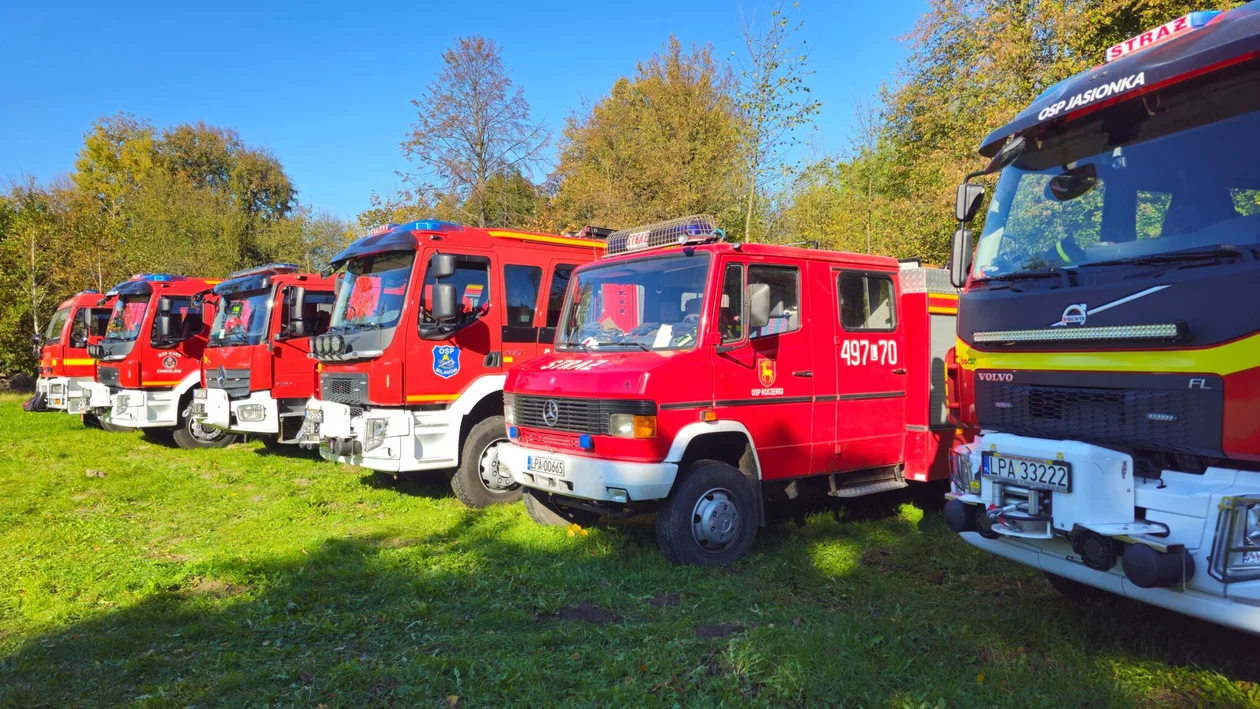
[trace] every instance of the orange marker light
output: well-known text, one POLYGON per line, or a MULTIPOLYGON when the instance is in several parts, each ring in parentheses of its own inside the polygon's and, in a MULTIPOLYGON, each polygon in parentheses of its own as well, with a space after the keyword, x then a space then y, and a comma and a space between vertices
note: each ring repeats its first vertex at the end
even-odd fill
POLYGON ((711 409, 706 409, 701 411, 700 417, 701 421, 708 422, 713 422, 717 420, 717 415, 715 411, 711 409))

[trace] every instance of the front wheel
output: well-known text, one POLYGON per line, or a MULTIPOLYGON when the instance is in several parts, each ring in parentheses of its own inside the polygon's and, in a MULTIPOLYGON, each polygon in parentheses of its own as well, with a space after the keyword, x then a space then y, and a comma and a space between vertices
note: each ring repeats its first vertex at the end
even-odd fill
POLYGON ((675 563, 688 565, 719 566, 733 563, 747 554, 755 538, 757 523, 757 501, 755 488, 739 470, 728 464, 710 460, 700 460, 688 469, 660 508, 655 520, 658 544, 666 558, 675 563))
POLYGON ((498 446, 507 442, 506 425, 503 416, 493 416, 476 424, 468 434, 461 455, 460 465, 451 480, 451 487, 458 499, 467 506, 475 508, 486 507, 495 504, 516 502, 521 496, 521 487, 516 484, 507 470, 500 468, 498 460, 498 446))
POLYGON ((172 431, 171 436, 175 444, 182 449, 222 448, 234 443, 238 436, 216 428, 203 425, 190 416, 184 416, 181 425, 172 431))
POLYGON ((576 523, 582 526, 588 526, 598 520, 599 515, 591 511, 575 509, 553 503, 548 493, 526 488, 523 493, 524 506, 530 518, 540 525, 549 526, 565 526, 576 523))

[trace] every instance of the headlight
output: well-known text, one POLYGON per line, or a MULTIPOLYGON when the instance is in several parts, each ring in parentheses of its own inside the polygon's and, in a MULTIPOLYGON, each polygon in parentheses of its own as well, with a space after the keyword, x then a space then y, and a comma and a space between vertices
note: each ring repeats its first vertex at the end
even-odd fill
POLYGON ((609 434, 617 437, 638 439, 655 438, 657 429, 656 422, 656 416, 651 416, 624 414, 611 414, 609 422, 609 434))
POLYGON ((344 352, 345 343, 344 338, 340 335, 335 335, 331 338, 330 349, 333 353, 340 354, 344 352))
POLYGON ((199 388, 195 389, 193 395, 195 399, 205 399, 208 397, 208 393, 206 389, 199 388))
POLYGON ((974 474, 971 456, 976 444, 964 444, 952 449, 950 456, 950 465, 951 481, 955 492, 966 494, 980 494, 980 481, 974 474))
POLYGON ((1260 578, 1260 495, 1224 497, 1221 502, 1219 518, 1211 555, 1210 575, 1225 583, 1241 582, 1260 578))
POLYGON ((126 395, 119 395, 114 398, 114 407, 119 413, 126 411, 130 405, 130 397, 126 395))
POLYGON ((364 447, 364 451, 370 451, 380 447, 384 443, 387 426, 387 420, 383 419, 365 419, 366 441, 364 447))
POLYGON ((508 425, 515 425, 516 422, 514 412, 515 395, 511 394, 504 393, 504 413, 505 423, 508 425))
POLYGON ((243 422, 260 422, 264 420, 266 416, 266 409, 264 405, 258 404, 247 404, 239 407, 237 411, 238 419, 243 422))

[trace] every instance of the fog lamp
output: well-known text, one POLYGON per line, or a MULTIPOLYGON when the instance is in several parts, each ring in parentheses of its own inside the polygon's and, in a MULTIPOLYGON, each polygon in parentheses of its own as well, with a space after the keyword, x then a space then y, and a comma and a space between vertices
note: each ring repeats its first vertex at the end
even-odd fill
POLYGON ((258 404, 247 404, 239 407, 237 411, 237 416, 240 421, 245 422, 260 422, 266 419, 266 409, 264 405, 258 404))

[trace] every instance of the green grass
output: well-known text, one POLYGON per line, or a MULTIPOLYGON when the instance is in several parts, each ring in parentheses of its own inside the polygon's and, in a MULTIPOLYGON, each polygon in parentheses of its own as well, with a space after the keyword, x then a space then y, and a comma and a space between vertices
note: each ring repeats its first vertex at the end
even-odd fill
POLYGON ((662 560, 648 519, 597 525, 586 535, 533 525, 519 504, 477 512, 459 506, 440 477, 380 487, 364 471, 305 458, 268 455, 257 443, 216 451, 181 451, 150 443, 136 435, 89 430, 67 415, 22 413, 14 396, 0 398, 0 706, 129 705, 474 706, 685 706, 1046 707, 1255 705, 1260 693, 1260 641, 1123 599, 1081 605, 1063 599, 1035 572, 973 550, 905 498, 887 502, 885 515, 812 515, 803 528, 787 522, 764 529, 750 557, 730 569, 676 568, 662 560), (653 603, 665 594, 678 594, 677 605, 653 603))

